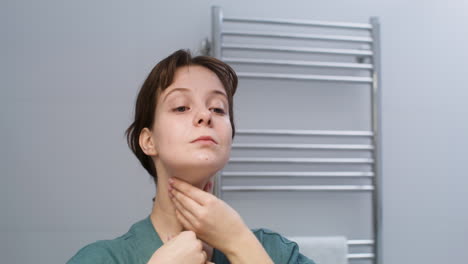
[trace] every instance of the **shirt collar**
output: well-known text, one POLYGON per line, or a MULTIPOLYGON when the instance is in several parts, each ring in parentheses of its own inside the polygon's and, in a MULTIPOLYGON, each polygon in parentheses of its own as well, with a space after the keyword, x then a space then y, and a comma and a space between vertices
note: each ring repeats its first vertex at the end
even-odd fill
MULTIPOLYGON (((149 260, 156 250, 161 247, 163 243, 155 229, 150 218, 151 214, 144 219, 136 223, 131 227, 130 232, 134 234, 138 239, 136 243, 137 250, 139 250, 141 255, 146 259, 149 260)), ((214 248, 213 251, 213 255, 211 261, 217 261, 214 263, 224 263, 223 261, 227 260, 223 253, 214 248)))
POLYGON ((135 245, 137 250, 140 251, 141 256, 143 256, 149 260, 155 251, 163 245, 163 244, 151 221, 150 214, 146 218, 132 225, 130 232, 134 234, 137 238, 135 245))

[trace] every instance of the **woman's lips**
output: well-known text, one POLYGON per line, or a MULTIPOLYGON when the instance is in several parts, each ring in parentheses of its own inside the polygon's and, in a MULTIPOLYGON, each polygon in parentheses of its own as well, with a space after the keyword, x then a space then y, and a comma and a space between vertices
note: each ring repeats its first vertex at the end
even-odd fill
POLYGON ((213 140, 207 139, 199 139, 201 140, 196 140, 192 143, 197 143, 212 144, 216 144, 213 140))
POLYGON ((202 136, 198 138, 191 142, 193 143, 197 142, 206 143, 210 143, 217 144, 217 143, 212 137, 208 136, 202 136))

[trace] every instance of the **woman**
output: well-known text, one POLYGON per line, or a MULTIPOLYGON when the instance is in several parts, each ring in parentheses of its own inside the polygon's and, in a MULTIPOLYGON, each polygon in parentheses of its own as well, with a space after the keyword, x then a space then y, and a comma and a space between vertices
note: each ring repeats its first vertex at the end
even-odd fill
POLYGON ((151 264, 170 263, 217 263, 315 263, 299 253, 297 244, 268 229, 249 229, 237 212, 211 193, 213 176, 227 164, 235 131, 233 109, 233 99, 237 86, 237 76, 231 67, 217 59, 205 56, 192 57, 188 51, 179 50, 163 60, 155 66, 142 86, 136 101, 135 120, 126 132, 129 145, 143 166, 154 179, 157 189, 151 214, 146 218, 134 224, 126 234, 112 240, 101 240, 90 244, 81 249, 68 263, 147 263, 151 264))

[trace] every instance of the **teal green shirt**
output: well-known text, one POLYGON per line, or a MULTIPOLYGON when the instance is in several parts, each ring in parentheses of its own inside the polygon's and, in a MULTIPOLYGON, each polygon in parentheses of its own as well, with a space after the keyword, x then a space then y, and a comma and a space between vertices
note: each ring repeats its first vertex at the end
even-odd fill
MULTIPOLYGON (((125 234, 112 240, 100 240, 85 246, 78 251, 66 264, 121 264, 125 263, 138 264, 146 264, 156 250, 162 246, 163 244, 150 219, 150 215, 144 219, 139 221, 131 226, 130 230, 125 234)), ((315 264, 314 262, 300 253, 298 245, 275 232, 264 228, 252 229, 252 231, 261 243, 275 264, 281 263, 288 264, 315 264)), ((220 251, 214 248, 211 262, 218 264, 229 264, 227 257, 220 251)))

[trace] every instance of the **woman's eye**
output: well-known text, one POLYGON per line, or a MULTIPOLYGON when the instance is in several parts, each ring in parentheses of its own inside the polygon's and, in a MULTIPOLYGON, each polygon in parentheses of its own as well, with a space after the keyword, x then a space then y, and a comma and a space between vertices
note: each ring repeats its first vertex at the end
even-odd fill
POLYGON ((213 108, 214 111, 219 114, 225 114, 225 113, 224 109, 220 108, 213 108))
POLYGON ((183 112, 187 110, 189 108, 185 106, 181 106, 176 108, 175 107, 174 111, 179 112, 183 112))

